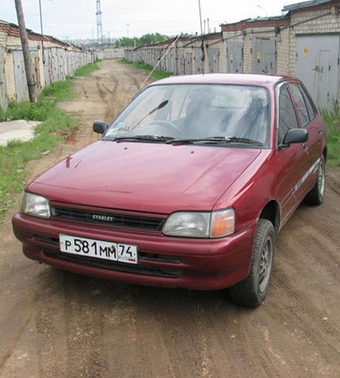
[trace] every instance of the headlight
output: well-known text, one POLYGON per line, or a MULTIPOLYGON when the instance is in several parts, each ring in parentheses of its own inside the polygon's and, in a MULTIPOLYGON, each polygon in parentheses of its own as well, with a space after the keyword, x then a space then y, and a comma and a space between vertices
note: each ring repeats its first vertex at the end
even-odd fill
POLYGON ((200 238, 212 238, 223 237, 232 234, 235 229, 235 214, 233 209, 229 208, 230 209, 212 212, 179 212, 171 214, 167 220, 163 228, 163 232, 165 235, 174 236, 200 238))
POLYGON ((47 199, 41 196, 25 192, 24 191, 21 203, 21 212, 27 215, 46 219, 50 218, 50 210, 49 203, 47 199))

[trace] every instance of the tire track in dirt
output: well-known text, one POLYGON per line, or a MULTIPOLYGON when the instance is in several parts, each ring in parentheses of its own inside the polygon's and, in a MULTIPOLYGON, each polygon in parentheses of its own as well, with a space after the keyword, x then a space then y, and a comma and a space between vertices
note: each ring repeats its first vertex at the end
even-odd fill
POLYGON ((240 325, 235 339, 236 349, 243 360, 248 361, 249 367, 249 373, 251 376, 258 377, 262 376, 275 377, 289 376, 282 365, 278 362, 277 357, 273 352, 273 348, 268 348, 268 342, 265 342, 265 332, 266 328, 262 321, 262 319, 254 314, 253 316, 249 313, 242 320, 242 322, 235 322, 240 325))
POLYGON ((339 271, 340 259, 337 235, 334 231, 334 225, 340 214, 339 207, 334 205, 338 200, 338 194, 327 188, 325 202, 322 206, 313 208, 301 205, 294 216, 281 232, 278 239, 276 260, 273 279, 271 286, 271 294, 275 294, 277 308, 288 332, 292 335, 290 342, 303 344, 296 356, 314 356, 304 359, 306 366, 315 368, 314 377, 321 373, 326 376, 335 377, 340 376, 340 362, 331 363, 340 352, 340 334, 338 325, 340 321, 340 315, 338 309, 340 280, 339 271), (316 232, 316 223, 320 231, 316 232))
POLYGON ((119 345, 119 350, 113 351, 116 358, 111 367, 112 376, 120 376, 123 365, 126 377, 152 377, 159 376, 160 372, 162 377, 176 378, 172 371, 172 367, 168 364, 167 353, 167 349, 159 332, 159 325, 155 320, 153 312, 151 311, 150 304, 155 298, 152 292, 147 288, 141 288, 137 286, 125 286, 119 298, 118 306, 112 309, 110 316, 115 336, 120 340, 119 345))
MULTIPOLYGON (((31 296, 36 292, 36 288, 31 288, 27 294, 27 288, 33 276, 30 269, 31 264, 27 264, 26 260, 22 255, 20 250, 18 254, 14 253, 15 247, 19 247, 13 237, 10 221, 14 208, 5 215, 4 221, 0 229, 2 250, 0 249, 1 264, 0 267, 0 376, 6 378, 19 376, 20 366, 24 366, 33 357, 27 350, 25 340, 30 336, 34 313, 34 303, 31 296)), ((36 272, 38 274, 42 271, 38 265, 36 272)), ((27 369, 28 374, 31 369, 27 369)))
POLYGON ((212 367, 207 364, 207 353, 205 339, 202 335, 204 331, 195 317, 195 302, 192 297, 190 292, 179 290, 167 290, 158 292, 157 300, 153 303, 151 312, 160 328, 159 331, 166 346, 168 362, 172 369, 172 373, 174 377, 185 377, 189 371, 192 377, 210 377, 212 367))
MULTIPOLYGON (((136 93, 143 89, 142 86, 145 83, 146 83, 146 85, 152 81, 150 80, 148 80, 145 82, 145 77, 140 75, 140 72, 139 75, 139 79, 136 78, 136 75, 131 75, 130 73, 126 72, 124 72, 124 74, 129 80, 130 78, 130 84, 128 85, 128 89, 133 91, 136 93)), ((129 81, 128 82, 129 84, 129 81)))
MULTIPOLYGON (((336 340, 340 340, 340 333, 337 325, 329 323, 328 319, 326 316, 325 312, 316 311, 315 307, 305 302, 303 304, 300 300, 301 295, 297 293, 290 287, 286 283, 281 277, 284 276, 282 271, 279 278, 275 274, 275 280, 272 286, 276 286, 280 289, 284 289, 284 296, 290 298, 291 305, 290 310, 294 312, 296 319, 298 319, 297 323, 301 328, 305 328, 308 332, 309 336, 315 338, 319 342, 325 334, 330 336, 336 340), (305 327, 301 327, 301 323, 305 323, 305 327), (315 328, 310 324, 316 324, 315 328)), ((334 348, 337 353, 340 353, 340 348, 336 349, 334 343, 327 342, 328 346, 332 349, 334 348)))
POLYGON ((100 98, 106 106, 105 105, 105 110, 104 119, 109 121, 109 120, 113 119, 116 112, 115 109, 114 103, 115 97, 115 93, 117 88, 117 84, 114 80, 110 80, 111 86, 113 86, 113 88, 108 88, 107 85, 101 82, 101 78, 97 77, 96 80, 96 84, 98 92, 100 98))
POLYGON ((317 377, 322 376, 336 378, 340 376, 340 361, 335 362, 338 358, 340 352, 339 333, 337 329, 337 322, 327 317, 324 312, 317 309, 311 301, 309 304, 304 300, 299 299, 305 295, 292 290, 285 282, 285 276, 278 272, 283 279, 274 278, 272 290, 277 292, 276 299, 278 303, 275 307, 280 316, 283 332, 285 328, 286 337, 283 337, 287 350, 284 350, 284 355, 288 355, 295 351, 295 354, 290 357, 291 366, 297 365, 295 371, 300 370, 299 377, 317 377), (279 303, 284 299, 285 307, 279 303))
MULTIPOLYGON (((220 314, 220 310, 215 313, 210 329, 214 330, 214 335, 217 339, 222 349, 226 351, 226 355, 228 363, 224 370, 220 371, 218 376, 223 376, 223 372, 227 372, 227 376, 243 377, 247 376, 252 377, 261 377, 265 376, 272 377, 290 377, 289 373, 285 368, 284 364, 280 355, 270 343, 271 335, 266 326, 263 320, 262 307, 256 311, 244 309, 240 311, 238 308, 230 304, 230 308, 226 308, 220 314)), ((209 345, 217 344, 212 339, 209 345)))
POLYGON ((102 341, 105 337, 103 326, 104 318, 102 312, 96 309, 105 307, 107 304, 101 295, 102 291, 100 281, 94 280, 81 276, 75 276, 71 274, 64 275, 63 289, 64 293, 63 306, 64 319, 67 337, 66 346, 67 353, 66 376, 70 377, 77 371, 78 376, 89 377, 107 378, 111 377, 108 365, 109 360, 106 351, 102 347, 102 341))
POLYGON ((67 354, 65 348, 64 340, 56 335, 65 333, 65 326, 60 297, 60 293, 62 293, 62 285, 63 277, 60 271, 49 268, 40 276, 40 290, 36 293, 34 301, 36 304, 36 310, 34 314, 34 322, 37 354, 39 357, 37 361, 39 374, 39 377, 53 378, 56 373, 60 376, 66 373, 65 367, 60 365, 60 361, 65 361, 67 354))
POLYGON ((103 77, 99 72, 96 76, 96 84, 99 96, 106 106, 104 118, 107 122, 111 122, 125 106, 129 103, 131 99, 139 90, 145 78, 140 72, 139 70, 135 70, 134 75, 131 74, 125 71, 126 67, 123 64, 118 70, 103 77), (121 80, 122 75, 128 78, 128 80, 121 80))

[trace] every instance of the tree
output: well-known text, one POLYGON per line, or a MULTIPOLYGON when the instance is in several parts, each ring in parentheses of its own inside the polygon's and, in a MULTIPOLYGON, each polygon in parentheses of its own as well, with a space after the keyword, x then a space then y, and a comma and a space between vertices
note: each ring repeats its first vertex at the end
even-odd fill
POLYGON ((138 46, 152 44, 161 42, 169 39, 170 37, 163 35, 159 33, 155 33, 153 34, 146 34, 139 38, 136 37, 132 38, 123 37, 119 39, 115 42, 116 47, 136 47, 138 46))
POLYGON ((115 45, 118 47, 134 47, 137 42, 136 43, 136 39, 129 38, 125 37, 119 38, 121 39, 116 40, 115 45))
POLYGON ((148 34, 144 35, 139 39, 140 45, 143 45, 155 43, 162 42, 168 39, 169 39, 169 37, 164 35, 158 34, 160 33, 157 33, 153 34, 148 34))

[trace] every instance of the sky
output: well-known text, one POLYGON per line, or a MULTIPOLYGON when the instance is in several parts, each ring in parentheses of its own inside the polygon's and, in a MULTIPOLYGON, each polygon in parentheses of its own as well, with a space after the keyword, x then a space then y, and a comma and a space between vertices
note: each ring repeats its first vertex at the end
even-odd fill
MULTIPOLYGON (((160 33, 169 36, 176 36, 182 33, 201 34, 201 24, 203 34, 221 31, 220 25, 226 23, 233 23, 249 18, 280 16, 285 5, 290 5, 302 1, 284 0, 168 0, 100 0, 102 15, 102 33, 104 37, 112 39, 126 37, 140 37, 146 34, 160 33)), ((62 40, 97 39, 97 31, 96 0, 21 0, 23 8, 26 28, 41 34, 40 13, 39 3, 41 6, 42 26, 43 33, 62 40)), ((0 20, 18 25, 15 7, 15 0, 0 0, 0 20)))

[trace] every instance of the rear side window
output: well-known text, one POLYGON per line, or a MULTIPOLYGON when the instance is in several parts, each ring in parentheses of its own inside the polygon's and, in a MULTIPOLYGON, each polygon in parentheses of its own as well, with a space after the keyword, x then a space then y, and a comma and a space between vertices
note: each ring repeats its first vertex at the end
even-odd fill
POLYGON ((294 83, 289 86, 296 106, 297 108, 302 127, 305 127, 315 116, 315 114, 312 106, 306 94, 299 84, 298 83, 294 83))
POLYGON ((311 101, 309 97, 303 87, 300 86, 301 91, 303 95, 304 99, 305 100, 309 115, 311 121, 315 118, 317 113, 315 107, 313 106, 311 101))

